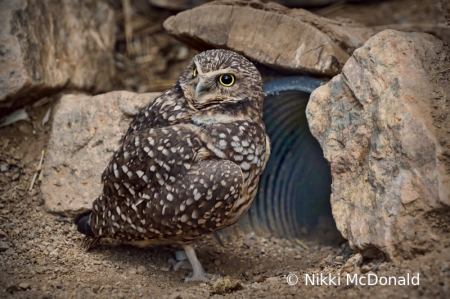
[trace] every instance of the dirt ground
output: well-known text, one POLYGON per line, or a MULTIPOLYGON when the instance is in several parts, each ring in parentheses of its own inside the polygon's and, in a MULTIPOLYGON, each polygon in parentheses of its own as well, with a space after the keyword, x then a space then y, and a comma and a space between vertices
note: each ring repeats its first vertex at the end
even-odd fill
POLYGON ((367 260, 359 267, 342 269, 346 261, 353 254, 334 241, 330 241, 329 234, 321 231, 312 232, 301 240, 309 249, 304 248, 294 241, 274 239, 236 237, 234 242, 224 242, 224 247, 210 235, 198 243, 197 254, 204 267, 218 279, 220 274, 230 276, 232 283, 242 282, 242 288, 227 294, 214 294, 218 289, 209 284, 191 282, 182 284, 178 283, 190 271, 186 270, 171 272, 170 267, 174 262, 176 246, 159 246, 143 249, 120 244, 106 239, 89 252, 85 252, 79 247, 82 236, 77 231, 71 220, 45 212, 38 182, 28 191, 48 138, 51 121, 42 126, 42 119, 52 104, 44 102, 27 108, 31 120, 21 121, 0 130, 0 298, 253 298, 331 298, 450 298, 450 248, 399 265, 395 265, 382 259, 367 260), (346 273, 397 277, 420 274, 419 285, 394 286, 382 285, 365 286, 345 283, 346 273), (306 285, 305 274, 337 275, 341 269, 341 284, 336 286, 306 285), (286 277, 290 274, 296 274, 299 280, 297 285, 289 285, 286 277))

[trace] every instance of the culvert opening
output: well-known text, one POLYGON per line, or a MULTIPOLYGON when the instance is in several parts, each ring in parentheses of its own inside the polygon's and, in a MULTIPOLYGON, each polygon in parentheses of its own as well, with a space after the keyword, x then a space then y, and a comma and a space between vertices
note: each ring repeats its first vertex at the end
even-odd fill
POLYGON ((240 233, 246 234, 253 231, 258 235, 268 238, 272 237, 290 239, 307 239, 315 243, 324 244, 335 244, 343 240, 337 229, 331 211, 330 197, 331 193, 331 172, 330 167, 317 140, 311 134, 307 121, 305 112, 311 92, 322 82, 309 78, 312 82, 280 82, 274 87, 266 83, 265 90, 272 90, 265 98, 264 109, 264 122, 271 141, 271 155, 264 172, 260 180, 258 192, 251 208, 237 224, 224 231, 223 235, 227 237, 240 233))

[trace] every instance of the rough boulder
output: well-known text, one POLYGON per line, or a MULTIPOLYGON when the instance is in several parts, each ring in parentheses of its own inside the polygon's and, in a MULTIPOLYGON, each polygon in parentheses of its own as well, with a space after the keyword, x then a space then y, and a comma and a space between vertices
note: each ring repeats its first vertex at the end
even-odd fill
POLYGON ((113 50, 115 42, 115 18, 113 10, 104 2, 92 0, 82 1, 59 1, 43 0, 39 1, 23 0, 0 1, 0 116, 40 98, 64 90, 76 90, 96 93, 112 90, 112 79, 115 69, 113 54, 113 50))
POLYGON ((323 148, 326 159, 330 162, 333 182, 331 202, 333 214, 340 232, 349 240, 351 247, 369 257, 380 252, 395 262, 450 245, 450 47, 438 39, 425 33, 408 33, 386 30, 367 41, 364 46, 355 51, 344 67, 342 73, 313 93, 307 108, 307 115, 310 129, 323 148))

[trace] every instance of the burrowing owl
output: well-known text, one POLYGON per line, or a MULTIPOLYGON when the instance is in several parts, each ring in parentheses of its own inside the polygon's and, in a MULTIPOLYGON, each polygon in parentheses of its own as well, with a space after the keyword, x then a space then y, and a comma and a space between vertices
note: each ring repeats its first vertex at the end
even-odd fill
POLYGON ((78 230, 87 235, 87 244, 102 237, 117 238, 137 243, 147 244, 163 242, 182 244, 194 271, 192 277, 186 280, 206 280, 205 273, 195 254, 192 244, 198 238, 233 224, 248 210, 257 192, 259 179, 270 153, 269 141, 262 121, 263 105, 263 91, 261 77, 254 65, 245 58, 231 51, 221 50, 211 50, 196 55, 184 73, 173 87, 160 95, 133 120, 124 138, 123 143, 113 156, 102 176, 103 192, 94 202, 92 211, 77 218, 78 230))

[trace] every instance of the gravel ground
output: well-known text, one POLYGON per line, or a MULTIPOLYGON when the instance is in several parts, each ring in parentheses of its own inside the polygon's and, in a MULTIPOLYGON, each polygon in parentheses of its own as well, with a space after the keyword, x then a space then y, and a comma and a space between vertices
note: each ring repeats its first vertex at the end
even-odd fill
POLYGON ((84 252, 79 245, 82 237, 68 218, 45 213, 38 181, 30 192, 28 190, 48 137, 50 124, 41 125, 42 119, 51 104, 29 108, 30 120, 19 122, 0 131, 0 298, 210 298, 326 298, 331 297, 344 298, 450 298, 450 240, 441 251, 395 265, 380 258, 365 261, 361 264, 360 256, 343 249, 336 238, 328 231, 316 231, 304 236, 301 241, 310 249, 305 248, 293 241, 238 235, 221 245, 210 235, 198 243, 197 255, 208 272, 216 275, 218 281, 215 285, 191 282, 183 284, 178 283, 189 271, 184 269, 173 273, 169 270, 178 249, 172 246, 157 246, 143 249, 120 244, 111 240, 104 240, 89 252, 84 252), (347 273, 363 275, 393 276, 398 277, 420 273, 420 285, 393 286, 381 285, 366 286, 351 284, 347 285, 345 278, 347 273), (306 285, 305 275, 320 274, 337 276, 340 271, 341 284, 336 286, 318 286, 306 285), (293 286, 287 283, 288 274, 295 274, 299 279, 298 284, 293 286), (219 278, 219 274, 230 277, 219 278))

